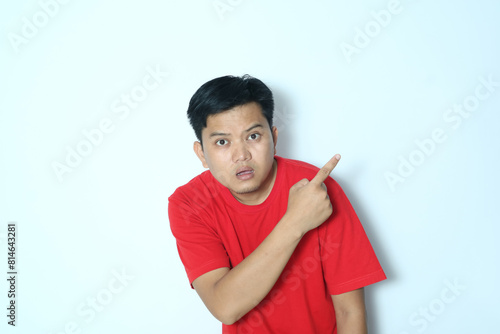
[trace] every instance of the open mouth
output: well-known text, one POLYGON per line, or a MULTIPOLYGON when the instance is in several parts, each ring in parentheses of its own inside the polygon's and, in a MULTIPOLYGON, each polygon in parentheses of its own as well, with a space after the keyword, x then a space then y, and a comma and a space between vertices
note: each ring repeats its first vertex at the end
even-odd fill
POLYGON ((253 177, 254 173, 254 170, 248 167, 244 167, 237 170, 236 175, 237 178, 241 180, 245 180, 250 178, 253 177))

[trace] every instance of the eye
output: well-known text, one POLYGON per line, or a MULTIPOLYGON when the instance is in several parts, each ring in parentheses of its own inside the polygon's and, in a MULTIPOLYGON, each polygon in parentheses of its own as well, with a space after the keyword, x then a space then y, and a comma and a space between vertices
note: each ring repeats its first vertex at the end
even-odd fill
POLYGON ((259 139, 261 135, 257 133, 254 133, 252 134, 248 137, 250 140, 255 140, 259 139))
POLYGON ((216 141, 216 145, 221 146, 223 146, 227 144, 228 142, 228 141, 224 139, 220 139, 216 141))

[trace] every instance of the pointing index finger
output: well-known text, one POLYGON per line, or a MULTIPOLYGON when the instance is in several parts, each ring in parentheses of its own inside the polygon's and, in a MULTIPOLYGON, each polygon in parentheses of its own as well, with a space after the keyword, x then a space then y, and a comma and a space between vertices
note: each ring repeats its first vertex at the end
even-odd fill
POLYGON ((339 161, 341 157, 340 154, 337 154, 329 160, 318 172, 314 178, 309 182, 313 183, 317 183, 319 184, 324 182, 336 166, 339 161))

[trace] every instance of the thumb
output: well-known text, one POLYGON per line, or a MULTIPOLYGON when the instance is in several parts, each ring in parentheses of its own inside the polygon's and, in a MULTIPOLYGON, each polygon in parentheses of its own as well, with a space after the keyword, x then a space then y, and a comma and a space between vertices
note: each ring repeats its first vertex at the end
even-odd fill
POLYGON ((301 188, 305 186, 309 183, 309 180, 305 178, 297 182, 294 186, 294 187, 299 188, 301 188))

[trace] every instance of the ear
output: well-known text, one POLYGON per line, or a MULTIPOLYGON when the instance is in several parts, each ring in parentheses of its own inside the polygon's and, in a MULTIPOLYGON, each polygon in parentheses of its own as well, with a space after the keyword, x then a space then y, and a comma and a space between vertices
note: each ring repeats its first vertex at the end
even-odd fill
POLYGON ((206 160, 204 154, 202 145, 199 141, 195 141, 193 147, 195 153, 202 163, 203 167, 205 168, 209 168, 206 162, 206 160))
POLYGON ((276 126, 273 126, 271 130, 272 132, 273 141, 274 147, 274 155, 278 154, 277 153, 276 147, 278 138, 278 130, 276 126))

